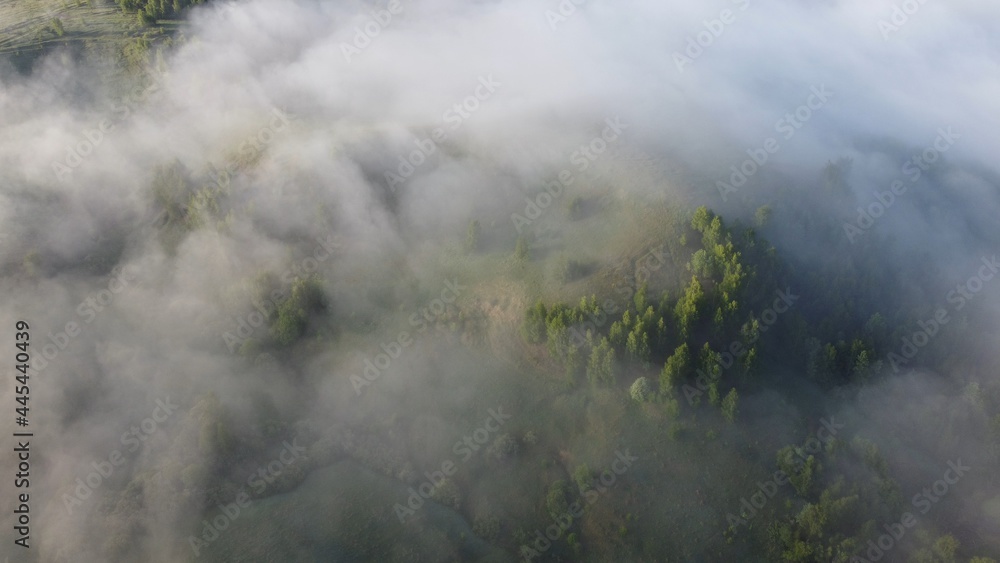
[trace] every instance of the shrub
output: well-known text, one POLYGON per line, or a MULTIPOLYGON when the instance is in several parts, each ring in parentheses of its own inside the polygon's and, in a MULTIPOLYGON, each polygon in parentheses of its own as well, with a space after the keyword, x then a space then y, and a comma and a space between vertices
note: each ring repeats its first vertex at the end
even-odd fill
POLYGON ((636 379, 630 388, 630 395, 632 399, 638 402, 644 402, 648 400, 652 393, 652 390, 649 382, 647 378, 643 376, 636 379))
POLYGON ((487 454, 499 460, 502 460, 517 454, 519 447, 518 442, 509 433, 504 433, 496 438, 487 450, 487 454))

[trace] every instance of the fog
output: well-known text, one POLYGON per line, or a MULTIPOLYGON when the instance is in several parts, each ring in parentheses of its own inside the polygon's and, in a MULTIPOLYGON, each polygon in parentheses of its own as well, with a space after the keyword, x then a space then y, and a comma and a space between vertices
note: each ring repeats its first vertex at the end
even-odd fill
MULTIPOLYGON (((974 477, 949 493, 945 517, 983 554, 999 553, 995 481, 985 475, 997 448, 986 415, 969 407, 972 382, 996 396, 998 293, 988 280, 960 312, 948 292, 972 277, 997 248, 1000 6, 978 1, 925 2, 903 22, 890 2, 741 0, 709 3, 591 0, 582 4, 516 1, 279 2, 214 2, 190 10, 178 46, 151 61, 152 90, 133 83, 127 95, 91 57, 58 49, 38 60, 28 75, 0 62, 0 317, 9 340, 19 319, 31 325, 32 549, 14 551, 11 514, 3 520, 3 552, 16 561, 104 561, 113 542, 121 560, 191 561, 190 535, 217 503, 233 502, 236 490, 207 490, 221 474, 241 484, 297 435, 310 457, 264 495, 290 492, 307 475, 360 448, 342 443, 386 443, 386 459, 407 451, 417 467, 440 465, 433 453, 473 430, 487 407, 502 405, 516 417, 541 400, 507 373, 521 368, 503 329, 488 327, 477 346, 431 329, 416 335, 402 357, 359 391, 354 377, 424 309, 470 279, 457 250, 471 218, 481 221, 483 245, 513 246, 527 200, 569 168, 580 185, 643 202, 665 201, 688 210, 705 204, 727 219, 750 223, 758 206, 771 205, 774 218, 760 232, 800 270, 850 276, 870 266, 899 282, 875 292, 925 320, 944 307, 954 319, 914 362, 876 382, 817 397, 811 411, 767 391, 746 398, 741 441, 770 435, 778 448, 807 433, 801 420, 837 416, 853 434, 878 443, 907 500, 961 457, 974 477), (284 356, 239 347, 227 339, 256 311, 254 281, 269 270, 287 292, 300 270, 322 276, 328 318, 310 323, 309 339, 284 356), (81 479, 118 450, 126 460, 86 500, 67 506, 81 479), (860 235, 843 230, 896 181, 905 188, 860 235), (182 185, 178 194, 207 187, 197 215, 170 207, 170 194, 151 187, 182 185), (599 138, 607 149, 578 174, 579 150, 599 138), (731 177, 755 152, 768 158, 737 187, 731 177), (286 423, 274 441, 257 430, 267 417, 286 423), (936 148, 917 180, 908 159, 936 148), (234 437, 212 437, 215 420, 224 420, 234 437), (379 426, 396 413, 409 421, 404 429, 379 426), (132 428, 143 446, 131 451, 122 436, 132 428), (147 474, 141 490, 122 495, 130 480, 147 474), (235 443, 256 445, 252 456, 228 450, 235 443), (165 416, 159 399, 178 406, 165 416)), ((471 283, 456 294, 497 325, 519 323, 535 298, 530 277, 515 285, 471 283)), ((13 375, 0 389, 0 405, 15 405, 13 375)), ((548 212, 529 227, 537 233, 563 219, 548 212)), ((16 473, 16 458, 0 455, 3 475, 16 473)), ((16 495, 5 476, 4 505, 16 495)))

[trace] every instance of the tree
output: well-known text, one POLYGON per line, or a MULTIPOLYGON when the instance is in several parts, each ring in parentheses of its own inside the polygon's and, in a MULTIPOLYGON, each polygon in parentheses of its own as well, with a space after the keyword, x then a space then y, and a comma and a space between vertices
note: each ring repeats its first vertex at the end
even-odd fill
POLYGON ((690 337, 692 328, 698 319, 704 298, 704 294, 700 283, 696 277, 692 276, 691 282, 686 288, 683 296, 678 302, 675 308, 675 313, 682 338, 686 339, 690 337))
POLYGON ((755 213, 755 225, 758 227, 764 227, 769 221, 772 214, 772 209, 769 205, 765 205, 758 208, 755 213))
POLYGON ((508 433, 504 433, 496 438, 487 450, 487 454, 498 460, 502 460, 512 456, 516 455, 519 449, 519 443, 508 433))
POLYGON ((590 264, 573 259, 563 258, 560 263, 558 272, 560 280, 566 283, 572 282, 585 276, 590 272, 590 264))
POLYGON ((548 321, 546 333, 549 351, 552 356, 560 360, 564 358, 568 345, 568 339, 566 326, 561 316, 555 316, 548 321))
POLYGON ((661 393, 666 393, 673 390, 684 378, 690 369, 690 355, 688 345, 685 343, 675 349, 674 353, 668 358, 660 375, 660 389, 661 393))
POLYGON ((739 399, 738 394, 735 388, 732 388, 722 401, 722 413, 725 419, 731 423, 735 421, 736 416, 738 412, 738 401, 739 399))
POLYGON ((550 486, 546 498, 546 507, 550 515, 554 518, 562 517, 569 509, 569 504, 567 498, 569 491, 568 485, 564 481, 556 480, 550 486))
POLYGON ((613 383, 614 379, 614 360, 615 354, 607 338, 605 336, 598 345, 593 348, 587 366, 587 376, 592 384, 609 383, 613 383))
POLYGON ((727 234, 725 231, 720 217, 714 216, 703 232, 702 244, 705 249, 714 250, 717 245, 723 242, 724 238, 728 238, 727 234))
POLYGON ((722 372, 721 355, 713 350, 706 341, 699 353, 698 364, 698 369, 708 377, 710 381, 715 382, 721 377, 722 372))
POLYGON ((798 495, 807 498, 811 495, 814 483, 814 476, 821 468, 817 459, 812 455, 806 456, 806 452, 800 448, 792 446, 786 446, 777 453, 777 462, 778 468, 788 475, 790 482, 798 495), (803 456, 805 461, 800 461, 803 456))
POLYGON ((60 18, 53 18, 50 23, 50 26, 54 34, 58 37, 62 37, 65 33, 63 25, 60 18))
POLYGON ((748 379, 756 373, 758 366, 758 356, 756 347, 751 347, 742 359, 742 375, 748 379))
POLYGON ((718 385, 719 381, 710 381, 708 389, 709 403, 714 406, 719 406, 720 402, 720 397, 718 385))
POLYGON ((615 348, 622 348, 626 343, 626 338, 624 330, 624 326, 619 320, 612 323, 610 328, 608 337, 610 341, 615 348))
POLYGON ((692 217, 691 226, 695 231, 702 232, 708 227, 714 216, 714 214, 705 206, 700 206, 695 211, 692 217))
POLYGON ((640 312, 646 310, 647 306, 647 284, 643 283, 639 288, 633 297, 633 302, 635 306, 635 311, 640 312))
POLYGON ((565 369, 565 376, 569 385, 574 385, 577 380, 577 375, 582 367, 582 360, 580 356, 580 352, 578 347, 571 344, 568 347, 566 354, 564 367, 565 369))
POLYGON ((578 487, 578 489, 582 491, 588 489, 593 478, 592 473, 587 464, 584 463, 577 466, 573 473, 573 478, 578 487))
POLYGON ((631 358, 638 361, 645 362, 649 360, 650 353, 649 336, 645 329, 645 325, 643 321, 639 320, 626 339, 626 350, 631 358))
POLYGON ((280 304, 275 312, 271 314, 272 321, 270 327, 271 336, 282 346, 287 346, 295 342, 305 333, 311 314, 326 308, 326 301, 317 278, 295 280, 293 284, 290 296, 280 304))
POLYGON ((708 252, 704 249, 699 249, 693 254, 689 264, 689 269, 693 274, 706 279, 713 279, 719 274, 721 269, 714 254, 708 252))
POLYGON ((666 344, 668 335, 665 318, 661 316, 657 322, 657 337, 656 342, 658 347, 661 347, 666 344))
POLYGON ((718 307, 713 318, 712 325, 713 334, 717 337, 721 337, 724 332, 726 327, 725 318, 722 308, 718 307))
POLYGON ((647 378, 645 377, 638 377, 633 383, 630 388, 630 397, 637 402, 644 402, 648 400, 652 393, 651 387, 647 378))
POLYGON ((546 336, 546 323, 547 311, 543 302, 540 299, 535 305, 527 310, 525 322, 522 328, 522 333, 526 341, 530 343, 540 343, 544 341, 546 336))

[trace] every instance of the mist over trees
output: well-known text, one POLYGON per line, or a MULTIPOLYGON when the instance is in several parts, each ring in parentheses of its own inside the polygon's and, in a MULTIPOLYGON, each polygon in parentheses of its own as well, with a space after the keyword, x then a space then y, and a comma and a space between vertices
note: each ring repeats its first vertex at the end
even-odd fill
MULTIPOLYGON (((995 168, 998 8, 973 2, 911 4, 732 2, 723 7, 647 0, 550 4, 511 0, 482 4, 445 0, 375 3, 149 0, 46 2, 0 5, 0 316, 32 359, 0 388, 0 404, 24 409, 31 422, 30 551, 18 546, 13 512, 0 533, 12 561, 713 561, 986 563, 1000 561, 1000 406, 996 237, 1000 176, 995 168)), ((0 472, 13 477, 21 460, 2 454, 0 472)), ((0 495, 11 500, 19 490, 5 477, 0 495)))

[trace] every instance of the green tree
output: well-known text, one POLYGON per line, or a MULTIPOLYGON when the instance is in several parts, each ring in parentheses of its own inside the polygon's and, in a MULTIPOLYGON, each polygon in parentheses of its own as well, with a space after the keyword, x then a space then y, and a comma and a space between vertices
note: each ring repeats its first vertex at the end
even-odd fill
POLYGON ((697 232, 702 233, 707 228, 715 215, 705 206, 699 206, 692 215, 691 227, 697 232))
POLYGON ((646 402, 651 396, 652 390, 648 380, 646 377, 638 377, 633 383, 630 388, 630 397, 637 402, 646 402))
POLYGON ((758 367, 758 355, 756 347, 751 347, 742 358, 741 364, 743 377, 748 379, 749 378, 756 374, 758 367))
POLYGON ((690 355, 688 345, 685 343, 675 349, 673 354, 668 358, 660 375, 660 389, 662 393, 668 393, 681 383, 690 369, 691 363, 690 355))
POLYGON ((552 356, 560 360, 564 359, 569 344, 568 339, 567 328, 561 316, 556 316, 548 320, 546 334, 549 352, 552 356))
POLYGON ((799 496, 806 498, 811 496, 814 485, 814 478, 821 468, 818 460, 812 454, 805 457, 806 452, 800 448, 791 446, 780 449, 777 455, 777 466, 789 477, 789 481, 799 496), (804 456, 806 461, 801 461, 804 456))
POLYGON ((645 324, 640 319, 629 334, 626 340, 626 349, 630 358, 636 361, 647 362, 650 356, 649 336, 645 329, 645 324))
POLYGON ((577 346, 569 345, 567 349, 564 366, 564 370, 565 376, 569 385, 574 385, 577 380, 577 376, 580 372, 583 365, 580 351, 577 346))
POLYGON ((719 406, 720 402, 720 396, 718 387, 719 383, 718 381, 710 381, 708 388, 709 403, 713 406, 719 406))
POLYGON ((608 337, 610 341, 615 348, 622 348, 626 343, 626 339, 624 326, 619 320, 612 323, 610 328, 608 337))
POLYGON ((549 514, 554 518, 556 518, 566 514, 569 509, 568 494, 570 491, 568 486, 564 481, 558 480, 550 485, 546 498, 546 507, 549 514))
POLYGON ((690 283, 685 290, 683 297, 679 300, 675 308, 675 313, 682 338, 687 339, 691 336, 691 332, 699 317, 700 311, 703 305, 704 297, 704 293, 701 285, 697 278, 693 276, 690 283))
POLYGON ((270 333, 277 343, 283 346, 287 346, 298 340, 305 332, 311 315, 326 308, 326 301, 318 278, 297 279, 293 284, 290 296, 279 305, 276 311, 271 313, 272 321, 270 327, 270 333))
POLYGON ((722 401, 722 413, 725 419, 731 423, 734 422, 738 412, 738 402, 739 398, 736 389, 732 388, 722 401))
POLYGON ((647 284, 643 283, 636 292, 633 297, 633 302, 635 306, 635 310, 638 312, 645 311, 647 307, 647 284))
POLYGON ((64 27, 60 18, 53 18, 50 23, 50 27, 54 34, 58 37, 62 37, 65 33, 64 27))
POLYGON ((615 354, 607 338, 605 336, 597 346, 593 347, 587 366, 587 376, 592 384, 609 384, 614 382, 614 364, 615 354))
POLYGON ((721 360, 721 355, 713 350, 706 341, 699 353, 698 364, 700 370, 708 377, 710 381, 718 381, 721 376, 722 371, 721 360))
POLYGON ((544 341, 546 336, 546 323, 547 311, 543 302, 540 299, 534 306, 530 307, 526 313, 525 323, 522 328, 522 333, 526 341, 530 343, 540 343, 544 341))
POLYGON ((769 221, 772 214, 772 209, 769 205, 765 205, 758 208, 755 213, 755 225, 758 227, 762 227, 766 226, 769 221))
POLYGON ((592 474, 587 464, 584 463, 577 466, 573 473, 573 478, 579 490, 586 490, 590 486, 592 478, 592 474))

